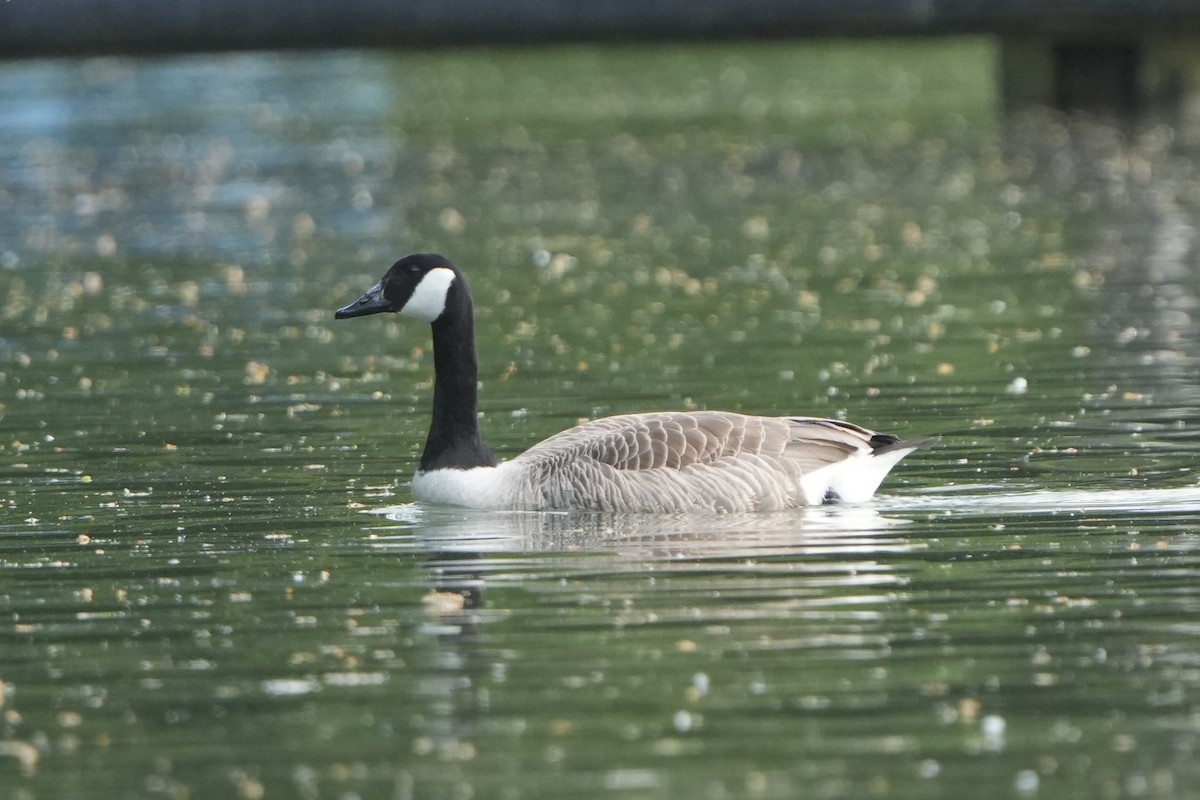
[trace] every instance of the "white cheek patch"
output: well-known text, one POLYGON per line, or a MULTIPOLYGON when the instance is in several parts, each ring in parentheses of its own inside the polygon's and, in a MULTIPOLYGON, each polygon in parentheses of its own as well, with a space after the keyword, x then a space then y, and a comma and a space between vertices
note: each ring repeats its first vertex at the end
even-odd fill
POLYGON ((455 278, 455 273, 449 268, 435 268, 426 273, 417 286, 410 298, 400 310, 401 314, 432 323, 441 315, 445 308, 447 294, 451 285, 455 278))

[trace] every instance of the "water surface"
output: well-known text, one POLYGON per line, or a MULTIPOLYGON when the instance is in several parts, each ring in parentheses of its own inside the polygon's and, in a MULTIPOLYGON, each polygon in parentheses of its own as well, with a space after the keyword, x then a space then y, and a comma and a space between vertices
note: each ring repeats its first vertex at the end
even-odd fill
POLYGON ((1197 452, 1197 183, 1194 162, 1162 128, 1125 132, 1075 119, 996 120, 989 48, 978 42, 193 57, 183 59, 10 62, 0 71, 0 743, 0 798, 932 797, 1193 797, 1200 794, 1200 663, 1197 452), (872 505, 720 517, 480 514, 413 505, 407 486, 425 431, 432 376, 427 330, 399 319, 331 320, 402 253, 442 250, 468 270, 479 309, 483 429, 503 458, 584 417, 641 410, 695 408, 831 415, 940 444, 905 460, 872 505))

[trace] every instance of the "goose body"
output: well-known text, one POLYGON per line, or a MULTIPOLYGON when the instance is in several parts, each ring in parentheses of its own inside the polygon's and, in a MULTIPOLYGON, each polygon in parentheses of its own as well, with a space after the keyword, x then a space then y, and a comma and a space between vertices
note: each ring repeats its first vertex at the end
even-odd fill
POLYGON ((419 501, 490 510, 586 510, 628 512, 736 512, 777 510, 837 501, 858 502, 870 499, 890 469, 908 453, 933 441, 928 439, 905 442, 843 421, 808 417, 768 417, 716 411, 662 412, 616 416, 587 422, 546 439, 509 461, 498 463, 480 436, 477 414, 477 369, 471 295, 460 270, 448 260, 435 254, 415 254, 400 260, 358 301, 337 311, 337 319, 395 311, 432 324, 435 370, 433 414, 430 430, 412 491, 419 501))

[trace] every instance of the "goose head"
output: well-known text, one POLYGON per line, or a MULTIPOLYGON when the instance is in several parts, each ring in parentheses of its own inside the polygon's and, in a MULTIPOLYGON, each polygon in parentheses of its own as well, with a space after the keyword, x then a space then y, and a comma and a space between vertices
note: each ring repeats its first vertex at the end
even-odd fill
POLYGON ((435 322, 445 312, 451 288, 460 278, 458 270, 452 262, 438 254, 421 253, 406 256, 392 265, 383 278, 355 302, 338 310, 334 316, 337 320, 385 312, 397 313, 430 323, 435 322))

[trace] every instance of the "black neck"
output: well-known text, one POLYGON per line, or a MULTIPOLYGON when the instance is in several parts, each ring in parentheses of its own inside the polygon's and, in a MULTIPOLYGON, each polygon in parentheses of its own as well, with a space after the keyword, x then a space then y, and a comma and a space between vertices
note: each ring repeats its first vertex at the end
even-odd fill
POLYGON ((435 377, 432 421, 420 465, 421 470, 445 469, 467 469, 480 466, 496 466, 496 459, 482 439, 479 428, 477 410, 478 369, 474 335, 473 309, 468 289, 460 276, 450 287, 445 311, 432 325, 435 377))

